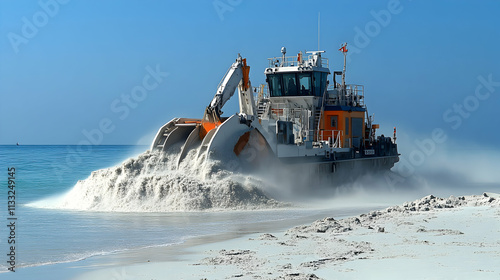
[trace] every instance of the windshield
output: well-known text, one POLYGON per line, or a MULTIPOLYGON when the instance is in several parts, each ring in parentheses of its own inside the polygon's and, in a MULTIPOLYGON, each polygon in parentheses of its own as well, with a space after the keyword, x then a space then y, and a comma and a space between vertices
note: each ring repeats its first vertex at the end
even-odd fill
POLYGON ((322 97, 326 86, 327 73, 319 72, 306 72, 304 73, 293 73, 271 74, 267 74, 267 80, 269 87, 271 97, 290 96, 317 96, 322 97))
POLYGON ((268 80, 270 92, 270 96, 273 97, 277 97, 282 96, 281 83, 281 79, 280 75, 268 75, 268 80))

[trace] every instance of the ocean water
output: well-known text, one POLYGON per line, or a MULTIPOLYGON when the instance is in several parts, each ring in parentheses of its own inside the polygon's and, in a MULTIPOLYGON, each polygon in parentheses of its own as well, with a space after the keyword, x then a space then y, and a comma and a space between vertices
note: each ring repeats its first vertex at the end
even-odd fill
MULTIPOLYGON (((22 267, 77 260, 93 255, 128 247, 119 239, 125 237, 115 236, 128 223, 138 223, 142 220, 137 217, 122 217, 118 214, 114 216, 104 213, 91 213, 34 208, 27 205, 39 200, 61 195, 70 190, 78 181, 86 178, 93 170, 111 166, 130 156, 135 154, 147 148, 132 146, 94 146, 91 151, 84 153, 77 151, 75 146, 0 146, 0 158, 2 174, 1 187, 4 193, 0 197, 1 205, 7 205, 7 169, 13 166, 16 170, 16 211, 17 223, 16 231, 17 267, 22 267)), ((7 250, 6 234, 1 234, 0 239, 3 251, 7 250)), ((7 206, 0 213, 3 221, 7 221, 7 206)), ((1 270, 8 269, 4 260, 0 265, 1 270)), ((167 238, 164 242, 173 242, 167 238)))
MULTIPOLYGON (((21 271, 26 268, 51 265, 68 262, 76 262, 95 256, 111 254, 133 249, 164 246, 181 243, 193 237, 233 233, 253 232, 252 224, 298 219, 311 216, 317 216, 319 212, 302 209, 281 208, 253 211, 243 209, 236 211, 197 211, 205 208, 188 208, 196 211, 185 211, 181 208, 169 209, 161 200, 149 200, 150 197, 133 196, 136 185, 133 178, 150 175, 139 174, 127 177, 121 185, 116 182, 116 176, 108 176, 108 172, 121 168, 149 148, 142 146, 93 146, 84 151, 75 146, 0 146, 0 160, 2 173, 0 175, 0 219, 7 224, 7 189, 8 168, 12 167, 16 169, 15 183, 16 197, 16 270, 21 271), (99 207, 81 207, 81 201, 87 199, 87 192, 96 192, 92 196, 101 195, 99 207), (121 197, 112 192, 99 193, 100 188, 111 188, 106 182, 119 189, 126 188, 132 189, 121 197), (110 169, 94 173, 108 177, 98 181, 91 175, 93 171, 112 167, 110 169), (106 208, 102 203, 112 203, 116 208, 106 208), (147 208, 140 208, 141 201, 148 204, 147 208), (154 201, 159 205, 155 210, 154 201)), ((222 180, 221 186, 211 186, 208 178, 209 191, 198 181, 194 185, 205 197, 217 201, 211 196, 228 196, 230 200, 249 204, 248 193, 244 192, 238 184, 227 180, 222 180), (219 188, 225 184, 232 191, 228 194, 219 188), (238 200, 238 195, 246 199, 238 200)), ((8 267, 6 255, 10 246, 7 242, 8 233, 5 225, 0 232, 0 267, 0 271, 5 272, 8 267)), ((182 183, 178 189, 173 187, 171 192, 190 188, 193 181, 185 181, 190 175, 183 170, 174 170, 174 179, 168 177, 167 184, 173 181, 182 183), (186 176, 179 179, 178 171, 186 176)), ((197 206, 205 204, 192 204, 192 200, 182 200, 177 194, 175 201, 197 206)), ((218 209, 225 206, 231 209, 237 204, 221 202, 218 209)), ((8 273, 0 273, 0 278, 12 275, 8 273)), ((220 174, 214 178, 220 180, 220 174)), ((181 194, 192 194, 181 191, 181 194)), ((259 196, 257 202, 262 203, 259 196)))

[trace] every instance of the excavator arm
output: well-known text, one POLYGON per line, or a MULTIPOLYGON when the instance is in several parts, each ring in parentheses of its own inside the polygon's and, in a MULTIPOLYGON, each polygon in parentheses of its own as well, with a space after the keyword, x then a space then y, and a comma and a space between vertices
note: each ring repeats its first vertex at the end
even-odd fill
POLYGON ((239 87, 240 92, 249 92, 250 87, 249 72, 250 67, 246 65, 246 59, 242 58, 239 53, 236 61, 232 64, 219 84, 215 96, 207 107, 202 120, 202 127, 200 131, 200 138, 202 138, 211 130, 222 123, 220 115, 222 114, 222 109, 225 104, 234 94, 235 90, 239 87))

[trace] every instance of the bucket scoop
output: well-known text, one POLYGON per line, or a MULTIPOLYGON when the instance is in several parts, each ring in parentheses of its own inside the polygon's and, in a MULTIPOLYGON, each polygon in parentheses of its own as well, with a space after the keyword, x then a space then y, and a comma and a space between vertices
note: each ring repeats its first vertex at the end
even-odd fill
POLYGON ((190 150, 198 148, 197 157, 207 159, 211 157, 223 160, 236 157, 247 163, 256 163, 273 154, 266 139, 261 133, 261 128, 255 115, 256 110, 249 74, 250 67, 246 63, 246 59, 238 55, 236 61, 232 64, 219 84, 215 96, 206 108, 202 119, 180 118, 174 118, 161 127, 155 137, 150 149, 152 151, 166 151, 178 143, 183 143, 178 158, 179 165, 190 150), (238 88, 240 112, 227 118, 221 117, 223 107, 238 88))

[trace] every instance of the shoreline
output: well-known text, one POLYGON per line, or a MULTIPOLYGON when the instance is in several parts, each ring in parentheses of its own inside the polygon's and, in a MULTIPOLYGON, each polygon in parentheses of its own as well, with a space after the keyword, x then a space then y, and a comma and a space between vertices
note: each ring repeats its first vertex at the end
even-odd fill
POLYGON ((173 279, 330 279, 334 276, 339 279, 365 279, 374 277, 388 279, 419 279, 423 278, 440 279, 491 279, 500 276, 500 244, 496 238, 500 233, 500 196, 495 194, 485 194, 473 196, 442 198, 430 196, 411 202, 342 219, 327 217, 306 225, 300 225, 289 229, 255 233, 212 243, 200 242, 184 248, 179 259, 166 262, 154 262, 124 266, 111 267, 82 274, 74 279, 108 279, 115 276, 133 279, 164 279, 165 275, 173 279))
MULTIPOLYGON (((237 231, 229 231, 222 234, 209 234, 200 236, 188 237, 181 242, 171 244, 128 249, 94 255, 75 260, 25 266, 17 268, 15 274, 6 274, 15 279, 31 279, 34 277, 37 279, 53 279, 54 272, 60 275, 62 279, 73 279, 80 275, 103 269, 126 266, 156 263, 187 261, 192 253, 190 248, 211 244, 222 243, 261 232, 286 230, 289 227, 310 222, 316 219, 320 218, 333 211, 339 215, 345 217, 355 215, 374 208, 373 206, 362 207, 341 207, 333 210, 329 208, 306 209, 298 208, 254 210, 249 212, 259 211, 273 213, 276 211, 282 212, 295 211, 303 211, 307 214, 292 219, 276 220, 261 222, 256 222, 245 225, 237 231)), ((385 206, 380 205, 375 208, 381 208, 385 206)))
POLYGON ((165 279, 165 274, 170 279, 330 279, 334 276, 339 279, 367 279, 377 275, 386 279, 408 278, 407 272, 411 270, 414 279, 428 278, 435 279, 464 279, 471 278, 490 279, 500 276, 500 254, 500 242, 495 241, 500 234, 500 195, 484 194, 463 197, 437 198, 432 196, 390 207, 341 208, 332 214, 332 209, 315 210, 309 215, 288 220, 253 223, 241 229, 220 234, 192 237, 179 244, 134 249, 94 256, 78 261, 20 268, 13 279, 52 279, 55 273, 61 279, 165 279), (466 262, 467 256, 475 261, 474 266, 454 265, 466 262), (425 274, 431 268, 436 271, 433 275, 425 274), (376 274, 368 274, 362 271, 370 271, 376 274), (391 270, 389 274, 383 270, 391 270))

